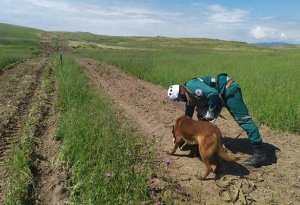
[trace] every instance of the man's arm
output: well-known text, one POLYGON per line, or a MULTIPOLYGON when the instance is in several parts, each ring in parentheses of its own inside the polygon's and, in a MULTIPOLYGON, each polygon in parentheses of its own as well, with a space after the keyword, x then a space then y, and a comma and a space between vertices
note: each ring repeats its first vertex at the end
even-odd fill
POLYGON ((194 111, 195 106, 193 106, 186 104, 185 109, 185 115, 186 115, 192 118, 194 111))
POLYGON ((213 112, 215 111, 217 106, 220 102, 219 95, 217 90, 209 86, 202 82, 201 83, 200 89, 203 91, 204 98, 205 96, 207 99, 208 107, 208 111, 213 112))

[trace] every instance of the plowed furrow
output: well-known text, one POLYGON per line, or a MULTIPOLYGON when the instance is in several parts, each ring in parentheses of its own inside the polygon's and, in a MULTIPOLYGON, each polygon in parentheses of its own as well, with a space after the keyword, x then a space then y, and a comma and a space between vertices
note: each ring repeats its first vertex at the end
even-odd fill
POLYGON ((38 87, 41 83, 41 79, 43 71, 46 65, 44 61, 39 70, 37 70, 34 77, 34 81, 28 86, 26 93, 23 98, 19 102, 15 110, 12 115, 7 118, 4 123, 0 125, 0 182, 1 186, 0 191, 0 205, 3 201, 3 192, 5 188, 5 185, 8 174, 6 171, 6 161, 8 158, 9 154, 12 150, 22 134, 22 130, 23 124, 25 120, 28 116, 35 93, 38 87))
MULTIPOLYGON (((67 173, 60 168, 62 167, 59 163, 53 164, 52 160, 54 159, 58 152, 60 147, 60 143, 53 138, 53 133, 55 130, 55 124, 52 123, 56 120, 56 116, 54 113, 53 100, 56 94, 55 87, 53 83, 53 90, 45 95, 43 112, 39 120, 39 123, 36 127, 32 140, 34 144, 33 152, 31 156, 31 162, 32 170, 34 177, 34 182, 35 192, 30 200, 32 201, 32 204, 66 204, 62 201, 65 201, 67 196, 66 191, 67 173)), ((50 69, 50 74, 49 78, 53 79, 52 69, 50 69)))
MULTIPOLYGON (((15 140, 14 139, 17 135, 21 127, 21 123, 24 118, 26 118, 29 109, 32 101, 32 98, 38 85, 40 84, 40 79, 42 71, 43 70, 39 70, 36 75, 34 84, 33 82, 29 88, 29 90, 26 94, 25 98, 21 100, 17 107, 15 114, 8 121, 8 122, 1 127, 0 149, 0 150, 9 151, 11 146, 7 147, 6 145, 8 144, 12 144, 15 140)), ((0 158, 4 155, 0 153, 0 158)))

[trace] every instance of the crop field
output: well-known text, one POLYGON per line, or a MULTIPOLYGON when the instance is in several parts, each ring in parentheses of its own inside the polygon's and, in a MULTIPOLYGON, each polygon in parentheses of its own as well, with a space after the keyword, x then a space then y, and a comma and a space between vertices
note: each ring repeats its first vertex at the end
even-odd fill
POLYGON ((299 204, 300 192, 300 154, 299 149, 300 95, 297 91, 300 73, 300 47, 260 47, 241 42, 232 42, 210 39, 181 39, 161 37, 124 37, 95 35, 87 33, 59 32, 47 32, 35 29, 5 24, 0 24, 0 107, 0 204, 149 204, 299 204), (183 83, 191 78, 226 72, 241 86, 245 102, 258 125, 264 141, 263 145, 268 155, 269 163, 261 167, 246 167, 241 164, 252 152, 247 141, 246 133, 236 124, 225 108, 222 112, 224 118, 219 118, 214 122, 222 132, 226 149, 240 159, 236 162, 224 162, 218 175, 210 174, 207 180, 199 179, 205 168, 200 157, 191 157, 191 147, 176 151, 175 155, 166 154, 172 149, 172 127, 177 117, 182 116, 184 112, 184 104, 169 102, 166 97, 166 90, 170 84, 183 83))

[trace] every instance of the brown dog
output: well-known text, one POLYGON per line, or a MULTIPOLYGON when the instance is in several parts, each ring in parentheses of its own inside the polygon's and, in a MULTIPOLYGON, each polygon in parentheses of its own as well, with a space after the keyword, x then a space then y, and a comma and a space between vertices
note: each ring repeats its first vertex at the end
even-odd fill
POLYGON ((187 116, 182 116, 176 120, 175 126, 173 126, 173 136, 175 140, 174 147, 172 151, 168 154, 174 154, 178 147, 182 145, 182 139, 188 144, 198 144, 199 151, 203 162, 206 166, 206 171, 202 178, 203 180, 208 176, 210 172, 216 173, 217 170, 220 164, 220 159, 227 161, 236 161, 237 159, 236 157, 230 156, 226 153, 222 145, 222 135, 220 131, 217 126, 212 123, 208 121, 196 121, 191 118, 187 116), (216 157, 216 167, 213 171, 210 160, 214 157, 216 157))

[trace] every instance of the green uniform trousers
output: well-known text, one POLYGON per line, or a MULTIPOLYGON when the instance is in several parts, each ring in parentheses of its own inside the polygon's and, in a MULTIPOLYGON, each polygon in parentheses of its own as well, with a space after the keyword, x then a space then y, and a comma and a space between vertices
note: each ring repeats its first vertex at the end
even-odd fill
POLYGON ((225 101, 226 107, 234 119, 242 129, 246 131, 248 138, 249 142, 253 144, 258 144, 262 143, 262 139, 258 129, 256 125, 250 116, 247 108, 242 97, 241 89, 240 89, 239 85, 235 82, 233 82, 228 88, 225 93, 225 101))

